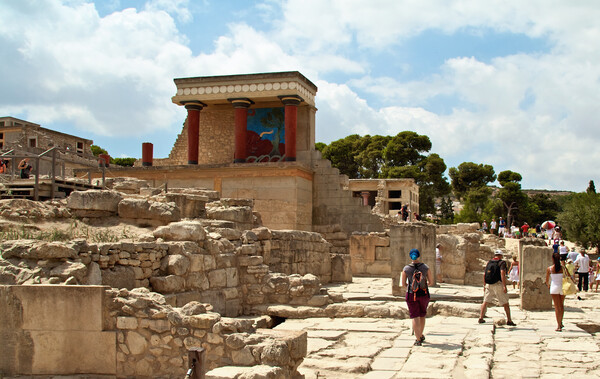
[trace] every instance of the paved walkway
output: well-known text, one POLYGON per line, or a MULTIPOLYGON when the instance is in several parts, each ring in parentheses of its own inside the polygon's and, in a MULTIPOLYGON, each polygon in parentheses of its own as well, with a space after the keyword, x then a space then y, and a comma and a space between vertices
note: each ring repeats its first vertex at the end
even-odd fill
MULTIPOLYGON (((557 332, 554 311, 527 312, 519 310, 516 290, 510 290, 511 297, 510 304, 515 327, 506 326, 504 311, 499 307, 488 308, 486 323, 478 324, 475 312, 481 300, 483 290, 478 287, 443 284, 432 290, 432 301, 448 303, 452 301, 460 308, 470 307, 469 317, 441 316, 428 317, 425 329, 426 341, 422 346, 413 346, 414 338, 411 334, 411 321, 389 318, 314 318, 284 321, 277 329, 308 330, 308 355, 298 370, 308 378, 470 378, 562 378, 568 376, 576 378, 600 378, 600 293, 584 293, 581 301, 573 297, 567 298, 563 332, 557 332)), ((342 293, 350 302, 365 304, 404 303, 402 299, 392 297, 390 279, 378 278, 355 278, 353 283, 329 287, 330 292, 342 293)))

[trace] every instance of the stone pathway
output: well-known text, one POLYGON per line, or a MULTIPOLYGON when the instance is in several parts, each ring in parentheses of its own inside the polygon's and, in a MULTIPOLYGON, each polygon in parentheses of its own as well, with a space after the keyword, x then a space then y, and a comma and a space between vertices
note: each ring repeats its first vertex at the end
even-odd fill
MULTIPOLYGON (((581 294, 584 300, 579 301, 572 297, 567 299, 563 332, 557 332, 554 311, 528 312, 519 310, 516 290, 511 290, 511 312, 517 327, 506 326, 504 311, 499 307, 489 308, 485 324, 478 324, 475 317, 435 316, 427 318, 425 331, 426 339, 422 346, 413 346, 415 338, 411 334, 411 321, 389 318, 315 318, 287 320, 275 328, 290 330, 306 330, 308 334, 308 355, 298 370, 308 378, 485 378, 561 378, 568 375, 579 378, 600 378, 600 293, 581 294)), ((403 300, 392 297, 389 279, 375 278, 355 278, 355 283, 329 287, 330 292, 340 291, 351 302, 368 304, 375 301, 405 306, 403 300)), ((465 301, 475 304, 481 300, 481 287, 443 285, 432 290, 432 298, 448 304, 454 295, 462 300, 456 306, 463 306, 465 301)))

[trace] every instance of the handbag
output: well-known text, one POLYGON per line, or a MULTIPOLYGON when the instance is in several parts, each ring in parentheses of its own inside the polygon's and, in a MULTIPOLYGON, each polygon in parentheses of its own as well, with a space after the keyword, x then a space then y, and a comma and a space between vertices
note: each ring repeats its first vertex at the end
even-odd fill
POLYGON ((562 287, 563 289, 563 293, 565 296, 577 293, 578 289, 577 288, 573 282, 569 277, 563 277, 562 287))

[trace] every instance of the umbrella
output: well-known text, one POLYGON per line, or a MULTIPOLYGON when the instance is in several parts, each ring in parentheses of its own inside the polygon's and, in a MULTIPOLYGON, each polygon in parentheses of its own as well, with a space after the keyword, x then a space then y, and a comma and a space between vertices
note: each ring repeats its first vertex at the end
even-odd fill
POLYGON ((555 222, 553 221, 548 220, 548 221, 543 222, 541 226, 542 228, 547 230, 552 229, 556 226, 555 222))

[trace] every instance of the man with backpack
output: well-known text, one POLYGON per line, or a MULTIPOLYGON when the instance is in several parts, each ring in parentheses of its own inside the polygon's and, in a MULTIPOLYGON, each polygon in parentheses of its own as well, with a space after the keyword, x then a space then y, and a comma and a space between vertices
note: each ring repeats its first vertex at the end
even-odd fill
POLYGON ((428 285, 433 285, 433 276, 431 271, 428 266, 420 261, 420 253, 418 249, 411 249, 409 255, 412 263, 404 267, 401 275, 400 286, 403 287, 407 285, 406 296, 406 300, 409 311, 409 315, 412 320, 413 331, 416 338, 414 346, 421 346, 426 337, 423 334, 428 304, 430 299, 429 289, 428 285))
POLYGON ((509 305, 509 301, 507 293, 506 278, 507 267, 506 263, 503 259, 503 252, 500 250, 495 250, 494 258, 487 263, 484 275, 484 299, 481 308, 479 323, 485 323, 484 317, 487 309, 487 304, 495 301, 498 305, 503 306, 506 313, 508 326, 517 326, 512 320, 509 305))

